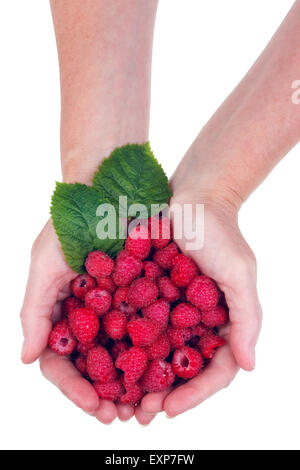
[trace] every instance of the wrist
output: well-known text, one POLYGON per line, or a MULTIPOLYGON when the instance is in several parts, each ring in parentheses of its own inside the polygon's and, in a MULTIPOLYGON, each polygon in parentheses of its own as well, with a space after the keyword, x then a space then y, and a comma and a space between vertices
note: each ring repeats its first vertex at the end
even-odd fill
POLYGON ((189 151, 184 158, 177 169, 170 182, 173 195, 173 200, 182 201, 186 203, 202 203, 208 206, 216 208, 235 218, 245 199, 234 179, 226 170, 221 168, 221 161, 218 170, 209 157, 209 153, 204 152, 206 158, 198 157, 194 153, 189 151))

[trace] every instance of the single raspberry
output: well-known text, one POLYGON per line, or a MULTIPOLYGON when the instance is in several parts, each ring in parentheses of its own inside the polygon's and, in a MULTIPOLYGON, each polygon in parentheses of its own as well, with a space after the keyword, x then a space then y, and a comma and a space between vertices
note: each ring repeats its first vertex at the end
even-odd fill
POLYGON ((125 336, 127 332, 127 319, 125 314, 119 310, 112 310, 106 314, 103 319, 103 324, 104 330, 112 339, 119 340, 125 336))
POLYGON ((109 310, 111 305, 112 298, 110 293, 106 290, 100 289, 102 288, 97 287, 97 288, 92 289, 86 294, 85 299, 85 305, 86 307, 92 309, 99 316, 101 316, 109 310))
POLYGON ((151 249, 151 241, 149 235, 148 229, 142 225, 138 225, 131 231, 125 243, 125 250, 130 254, 136 257, 137 259, 142 260, 148 257, 151 249))
POLYGON ((182 302, 177 305, 171 312, 171 322, 173 327, 178 328, 194 327, 200 322, 201 318, 201 312, 197 308, 192 305, 188 303, 182 302))
POLYGON ((64 355, 68 355, 72 353, 75 348, 77 343, 71 330, 66 320, 62 320, 57 323, 53 328, 50 334, 48 343, 50 348, 58 354, 63 356, 64 355))
POLYGON ((97 316, 93 310, 83 307, 72 311, 69 316, 69 324, 74 334, 80 343, 89 343, 93 341, 97 334, 99 329, 99 321, 97 316))
POLYGON ((81 354, 76 358, 75 363, 75 365, 76 367, 83 376, 86 376, 87 374, 87 363, 86 356, 85 356, 81 354))
POLYGON ((202 336, 199 341, 198 346, 204 358, 208 359, 212 358, 214 354, 216 349, 224 345, 225 344, 225 340, 221 337, 217 335, 216 336, 213 332, 209 331, 206 335, 202 336))
POLYGON ((171 239, 171 233, 170 220, 166 217, 159 218, 157 217, 153 217, 149 219, 149 230, 151 235, 152 243, 153 247, 158 250, 165 248, 169 243, 171 239))
POLYGON ((177 246, 175 242, 170 242, 169 245, 162 249, 155 252, 153 259, 158 264, 164 269, 170 269, 171 267, 173 258, 178 254, 178 250, 177 246))
POLYGON ((170 306, 169 302, 164 299, 158 299, 150 305, 142 310, 143 315, 159 325, 161 329, 162 330, 166 329, 168 324, 170 311, 170 306))
POLYGON ((169 302, 172 303, 179 299, 180 295, 180 290, 176 287, 168 276, 165 276, 158 279, 158 284, 160 295, 163 298, 169 302))
POLYGON ((114 363, 116 361, 121 353, 129 349, 129 345, 125 342, 127 341, 115 341, 115 342, 111 349, 111 355, 113 359, 114 363))
POLYGON ((106 290, 112 294, 116 291, 117 286, 114 284, 113 280, 109 277, 98 277, 96 278, 97 284, 97 286, 102 289, 106 290))
POLYGON ((127 385, 125 386, 126 392, 120 397, 119 402, 123 404, 128 404, 137 405, 138 403, 142 398, 144 394, 143 390, 140 384, 138 383, 133 383, 135 384, 127 385))
POLYGON ((95 286, 96 288, 96 281, 88 274, 81 274, 83 275, 79 275, 73 280, 72 281, 70 286, 74 296, 80 299, 84 299, 85 296, 89 290, 94 288, 95 286))
POLYGON ((116 367, 124 371, 124 383, 129 385, 138 381, 143 374, 147 367, 148 359, 147 355, 145 351, 138 347, 133 347, 121 353, 115 363, 116 367))
POLYGON ((202 312, 202 321, 208 328, 220 327, 224 325, 228 322, 228 314, 226 309, 220 305, 217 306, 210 310, 206 310, 202 312))
POLYGON ((153 360, 149 365, 141 380, 141 384, 144 390, 149 393, 154 392, 158 392, 162 391, 171 386, 175 379, 175 375, 172 370, 171 364, 168 363, 162 360, 153 360))
POLYGON ((129 289, 128 296, 128 300, 129 304, 135 307, 140 308, 146 307, 152 303, 157 299, 158 295, 158 289, 155 283, 145 278, 139 278, 132 282, 129 289))
POLYGON ((91 343, 81 343, 79 342, 77 346, 77 351, 81 354, 87 356, 88 352, 92 349, 96 347, 97 345, 96 341, 92 341, 91 343))
POLYGON ((143 265, 142 262, 124 250, 122 250, 118 255, 116 261, 115 268, 113 273, 112 278, 114 282, 117 286, 125 287, 129 285, 132 281, 140 275, 142 270, 143 265))
POLYGON ((122 385, 119 380, 113 380, 113 381, 105 383, 98 382, 94 382, 93 385, 96 391, 96 392, 100 398, 112 401, 117 401, 123 393, 123 389, 122 385))
POLYGON ((113 297, 112 304, 113 308, 116 309, 120 310, 125 313, 128 318, 129 318, 136 313, 137 309, 138 308, 134 307, 128 303, 128 296, 129 288, 127 287, 119 287, 116 291, 113 297))
POLYGON ((90 252, 85 262, 85 266, 88 273, 89 274, 94 277, 99 277, 103 276, 107 277, 111 275, 114 267, 114 262, 112 258, 111 258, 105 253, 99 250, 95 250, 97 251, 90 252))
POLYGON ((217 305, 219 298, 218 290, 214 281, 210 278, 206 276, 202 275, 200 276, 196 276, 190 283, 187 288, 186 293, 187 300, 201 310, 208 310, 213 308, 217 305))
POLYGON ((177 349, 182 347, 191 339, 193 334, 193 330, 190 328, 176 328, 168 327, 167 332, 166 332, 172 349, 177 349))
POLYGON ((193 377, 198 374, 203 364, 203 360, 201 354, 197 350, 187 346, 180 348, 174 352, 172 363, 172 367, 173 371, 177 376, 185 379, 189 379, 193 377))
POLYGON ((149 360, 162 359, 160 360, 164 359, 169 355, 170 351, 170 343, 166 334, 164 332, 154 343, 146 348, 146 352, 149 360))
POLYGON ((67 297, 62 303, 62 313, 64 316, 68 316, 71 311, 77 308, 79 308, 83 307, 83 303, 80 299, 76 297, 70 296, 71 297, 67 297))
POLYGON ((111 356, 105 348, 101 346, 97 346, 97 347, 89 351, 87 358, 87 371, 90 378, 94 381, 99 381, 105 383, 113 381, 116 377, 116 370, 113 363, 111 356))
POLYGON ((155 323, 151 320, 146 318, 141 318, 134 320, 130 321, 127 326, 127 330, 134 345, 140 347, 145 347, 151 345, 157 339, 161 332, 159 325, 155 323))
POLYGON ((179 254, 174 258, 172 262, 172 266, 170 274, 171 279, 174 284, 179 287, 186 287, 194 277, 198 275, 198 269, 196 265, 193 260, 183 254, 179 254))
POLYGON ((145 278, 149 279, 153 281, 156 281, 159 277, 163 276, 164 273, 161 267, 156 263, 152 261, 144 261, 143 266, 144 274, 145 278))

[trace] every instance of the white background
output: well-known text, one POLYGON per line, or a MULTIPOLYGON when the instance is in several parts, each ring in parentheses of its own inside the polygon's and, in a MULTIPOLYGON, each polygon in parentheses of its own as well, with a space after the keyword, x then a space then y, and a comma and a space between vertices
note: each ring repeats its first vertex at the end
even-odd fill
MULTIPOLYGON (((264 312, 264 324, 257 351, 257 367, 254 373, 241 372, 231 386, 190 412, 171 420, 161 414, 149 427, 140 427, 134 419, 125 424, 117 422, 108 427, 81 412, 40 375, 38 364, 24 367, 19 360, 22 338, 19 315, 27 274, 31 244, 48 217, 50 196, 56 180, 60 180, 59 147, 59 88, 57 58, 49 6, 47 0, 2 0, 0 4, 1 84, 0 93, 1 163, 1 314, 0 337, 1 358, 0 445, 3 449, 275 449, 299 449, 300 395, 299 350, 300 313, 299 306, 300 227, 299 222, 300 171, 299 148, 294 149, 279 165, 243 207, 240 218, 242 230, 257 256, 259 269, 259 290, 264 312)), ((293 0, 161 0, 156 24, 154 52, 151 139, 155 154, 170 175, 199 130, 248 69, 266 44, 292 4, 293 0)))

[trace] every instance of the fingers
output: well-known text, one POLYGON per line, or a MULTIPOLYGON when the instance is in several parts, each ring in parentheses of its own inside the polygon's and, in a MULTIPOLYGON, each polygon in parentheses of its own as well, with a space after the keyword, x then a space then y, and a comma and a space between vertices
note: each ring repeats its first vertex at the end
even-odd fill
POLYGON ((137 420, 140 424, 145 425, 149 424, 154 418, 156 414, 163 411, 163 405, 165 397, 170 393, 171 389, 168 389, 158 393, 149 393, 142 399, 141 403, 137 408, 135 414, 137 420))
POLYGON ((118 417, 121 421, 125 421, 129 420, 132 416, 134 416, 135 409, 134 408, 132 405, 122 404, 117 404, 116 407, 117 407, 117 411, 118 417))
POLYGON ((159 413, 159 412, 163 411, 163 404, 166 397, 169 394, 171 390, 169 387, 169 389, 162 391, 164 392, 154 393, 150 393, 148 394, 143 398, 140 406, 144 413, 149 414, 159 413))
POLYGON ((143 425, 147 425, 155 418, 156 414, 154 413, 149 414, 144 412, 141 407, 140 405, 136 408, 135 412, 135 416, 139 424, 143 425))
POLYGON ((229 345, 226 345, 216 353, 213 360, 209 366, 195 378, 171 392, 164 400, 163 408, 169 417, 173 417, 190 409, 196 406, 220 390, 226 387, 234 378, 238 370, 238 366, 233 355, 232 354, 229 345))
POLYGON ((84 379, 68 358, 59 356, 55 353, 48 349, 46 349, 42 354, 40 358, 40 367, 43 375, 51 382, 59 388, 64 395, 68 398, 77 406, 86 412, 91 414, 97 411, 100 405, 100 401, 92 385, 88 381, 84 379))
POLYGON ((93 416, 95 416, 101 423, 106 424, 110 424, 116 419, 117 415, 117 410, 116 405, 112 402, 108 400, 99 400, 99 405, 96 411, 94 411, 93 416))

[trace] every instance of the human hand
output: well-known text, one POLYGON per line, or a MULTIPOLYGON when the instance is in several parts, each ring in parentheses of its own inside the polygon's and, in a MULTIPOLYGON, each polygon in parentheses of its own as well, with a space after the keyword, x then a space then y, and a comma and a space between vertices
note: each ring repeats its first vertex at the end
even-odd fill
POLYGON ((120 420, 128 420, 134 413, 134 408, 128 405, 116 405, 109 401, 99 399, 92 385, 84 379, 72 363, 65 357, 59 356, 47 347, 49 334, 52 328, 52 318, 59 318, 61 311, 61 301, 70 294, 69 283, 77 274, 70 269, 66 263, 50 219, 33 245, 30 269, 24 302, 21 313, 21 317, 24 336, 24 344, 22 352, 22 359, 25 364, 31 363, 40 357, 40 365, 43 375, 60 389, 73 403, 105 424, 110 423, 118 416, 120 420))
POLYGON ((173 196, 171 204, 189 204, 204 203, 204 247, 200 250, 186 252, 186 239, 176 240, 180 248, 195 260, 202 272, 215 280, 225 295, 229 309, 230 323, 219 332, 225 338, 228 344, 217 351, 211 364, 199 375, 185 384, 173 390, 149 394, 142 400, 138 414, 142 416, 152 416, 156 413, 164 410, 171 417, 175 416, 196 406, 215 393, 226 386, 232 381, 240 367, 250 372, 255 366, 255 347, 260 330, 262 313, 256 288, 256 262, 253 254, 243 237, 238 227, 237 220, 237 211, 230 204, 215 201, 210 197, 198 194, 194 191, 182 191, 179 184, 177 189, 173 182, 173 196))

